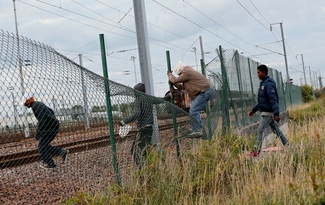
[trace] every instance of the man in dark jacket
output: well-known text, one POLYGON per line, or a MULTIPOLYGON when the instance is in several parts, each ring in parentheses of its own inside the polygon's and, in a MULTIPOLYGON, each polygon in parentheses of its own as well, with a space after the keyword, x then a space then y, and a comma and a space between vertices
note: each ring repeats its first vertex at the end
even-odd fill
POLYGON ((59 154, 61 155, 63 162, 65 162, 67 157, 67 150, 64 148, 56 147, 49 144, 54 140, 54 139, 59 130, 59 126, 60 126, 59 122, 56 118, 53 110, 46 106, 44 103, 36 101, 31 93, 27 93, 22 97, 22 102, 26 107, 31 108, 35 116, 38 121, 38 125, 36 135, 36 139, 39 140, 38 150, 41 158, 45 164, 41 164, 40 167, 46 169, 51 169, 53 170, 57 167, 52 158, 52 155, 59 154))
POLYGON ((253 116, 255 112, 259 111, 261 115, 259 125, 257 132, 257 138, 255 146, 256 150, 250 153, 249 156, 258 156, 262 149, 263 137, 264 130, 269 126, 270 126, 273 132, 280 138, 283 145, 288 146, 289 142, 288 141, 280 129, 277 123, 280 121, 279 110, 279 106, 278 95, 275 81, 268 76, 268 69, 266 65, 261 65, 257 67, 257 74, 260 80, 261 80, 259 89, 258 94, 258 104, 254 106, 252 110, 249 112, 249 116, 253 116))
MULTIPOLYGON (((138 132, 133 142, 131 152, 135 162, 140 168, 143 167, 145 158, 147 153, 146 154, 146 150, 151 144, 151 140, 153 132, 153 104, 148 101, 145 96, 138 94, 140 93, 135 93, 136 97, 134 105, 134 114, 120 121, 120 126, 123 126, 131 122, 135 121, 138 131, 138 132)), ((134 89, 139 91, 145 93, 145 86, 143 83, 139 83, 133 87, 134 89)))

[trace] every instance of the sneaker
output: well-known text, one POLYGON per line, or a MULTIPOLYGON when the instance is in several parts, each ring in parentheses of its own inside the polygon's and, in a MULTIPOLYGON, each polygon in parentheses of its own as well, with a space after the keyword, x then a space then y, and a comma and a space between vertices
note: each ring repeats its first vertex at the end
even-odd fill
POLYGON ((203 130, 199 130, 201 131, 193 131, 193 132, 188 135, 190 136, 202 136, 203 134, 203 130))
POLYGON ((250 152, 247 156, 252 157, 258 157, 259 155, 260 154, 256 151, 254 151, 250 152))
POLYGON ((40 167, 47 170, 54 170, 52 171, 56 170, 56 166, 52 167, 48 166, 50 165, 44 164, 40 164, 40 167))
POLYGON ((62 149, 63 154, 61 155, 62 159, 62 163, 65 163, 67 159, 68 151, 67 149, 63 148, 62 149))

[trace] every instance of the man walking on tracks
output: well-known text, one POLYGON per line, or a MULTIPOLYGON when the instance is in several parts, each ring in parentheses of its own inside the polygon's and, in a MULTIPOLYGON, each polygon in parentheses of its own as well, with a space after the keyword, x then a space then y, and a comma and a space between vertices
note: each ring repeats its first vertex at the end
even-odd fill
POLYGON ((250 153, 249 156, 254 156, 254 157, 258 156, 261 151, 262 147, 263 139, 263 133, 266 128, 270 126, 272 130, 281 140, 284 146, 288 146, 289 142, 288 141, 280 129, 277 123, 280 121, 279 110, 278 94, 275 81, 268 76, 268 69, 266 65, 259 65, 257 68, 257 74, 260 80, 261 80, 259 89, 258 94, 258 104, 254 106, 252 110, 249 113, 249 117, 253 116, 255 112, 260 111, 261 114, 259 126, 257 130, 257 137, 255 147, 256 150, 250 153))
POLYGON ((44 163, 39 166, 45 169, 53 170, 57 167, 52 158, 52 155, 60 154, 64 163, 66 160, 68 151, 64 148, 62 148, 50 145, 51 142, 53 141, 59 130, 60 125, 59 122, 55 116, 54 111, 48 107, 43 103, 35 100, 31 93, 26 93, 22 98, 22 102, 27 108, 31 108, 35 116, 38 121, 38 125, 36 135, 36 139, 39 140, 38 149, 41 158, 44 163))

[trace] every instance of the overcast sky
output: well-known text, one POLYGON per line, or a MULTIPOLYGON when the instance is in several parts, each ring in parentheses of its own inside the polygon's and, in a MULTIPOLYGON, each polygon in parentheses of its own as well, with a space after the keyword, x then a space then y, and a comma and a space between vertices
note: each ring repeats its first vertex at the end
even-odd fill
MULTIPOLYGON (((304 82, 303 78, 302 55, 306 71, 307 84, 310 84, 310 78, 309 65, 312 76, 317 75, 325 76, 324 62, 325 44, 325 0, 306 1, 302 0, 200 0, 145 0, 145 4, 148 27, 149 42, 155 95, 160 96, 167 92, 166 59, 166 50, 170 51, 173 67, 179 59, 190 65, 196 66, 196 60, 193 46, 198 49, 196 53, 197 61, 201 58, 199 36, 202 36, 204 51, 208 53, 204 56, 206 64, 216 56, 215 50, 220 45, 225 49, 233 49, 259 62, 281 71, 285 79, 286 73, 283 51, 280 24, 282 21, 290 76, 298 86, 304 82), (270 26, 273 22, 272 30, 270 32, 270 26)), ((136 81, 141 82, 134 16, 133 1, 129 0, 110 1, 100 0, 16 0, 16 9, 19 35, 23 36, 48 45, 78 63, 78 54, 83 54, 83 65, 90 70, 102 75, 102 68, 100 55, 99 34, 105 34, 109 75, 111 80, 133 87, 136 81), (136 78, 134 72, 134 66, 131 56, 135 56, 136 78), (130 75, 123 75, 123 71, 129 71, 130 75)), ((2 0, 0 10, 1 29, 15 34, 15 25, 13 1, 9 0, 2 0)))

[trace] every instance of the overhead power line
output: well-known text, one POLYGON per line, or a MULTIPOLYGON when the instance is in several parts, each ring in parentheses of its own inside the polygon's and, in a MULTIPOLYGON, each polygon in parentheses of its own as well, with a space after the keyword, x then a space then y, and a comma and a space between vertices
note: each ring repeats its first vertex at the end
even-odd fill
MULTIPOLYGON (((104 32, 110 33, 128 38, 135 39, 137 39, 135 37, 131 36, 124 35, 119 33, 113 32, 110 30, 103 29, 103 27, 97 27, 93 25, 89 24, 70 18, 64 16, 56 13, 39 7, 20 0, 17 1, 21 1, 20 2, 27 5, 38 9, 57 16, 64 18, 77 23, 83 24, 83 25, 98 29, 99 30, 106 31, 104 32)), ((176 47, 182 50, 187 50, 186 48, 182 48, 178 46, 162 41, 151 37, 148 39, 153 40, 153 43, 159 46, 162 46, 156 42, 164 43, 170 46, 176 47)), ((66 54, 64 55, 69 55, 70 53, 75 52, 93 43, 98 41, 98 39, 95 40, 90 42, 84 45, 73 50, 66 54)), ((136 32, 129 29, 122 29, 133 33, 137 33, 136 32)), ((53 5, 50 5, 62 10, 62 6, 61 8, 57 6, 53 5)), ((121 18, 123 19, 128 13, 125 13, 125 15, 121 18)), ((88 17, 85 15, 81 15, 86 18, 88 17)), ((65 10, 69 12, 71 11, 67 9, 66 9, 65 10)), ((75 12, 73 12, 71 13, 77 14, 79 14, 75 12)), ((90 17, 90 19, 95 19, 91 17, 90 17)), ((107 24, 112 26, 112 24, 108 24, 107 22, 107 24)), ((43 4, 44 2, 39 1, 43 4)), ((98 22, 102 22, 102 23, 104 22, 100 21, 98 22)), ((47 3, 45 3, 45 4, 49 4, 47 3)), ((121 21, 120 19, 119 23, 121 21)), ((171 47, 166 47, 169 48, 171 47)))
POLYGON ((250 52, 245 50, 246 49, 241 48, 229 41, 214 33, 197 23, 189 19, 175 11, 158 2, 155 0, 152 1, 159 5, 170 11, 175 14, 190 22, 195 25, 211 34, 217 37, 233 46, 238 48, 250 54, 250 52))
POLYGON ((268 30, 269 30, 269 27, 267 27, 262 23, 250 12, 238 1, 240 0, 235 0, 251 15, 251 16, 265 28, 268 30))
POLYGON ((208 16, 199 10, 195 7, 190 4, 184 0, 183 0, 185 3, 198 12, 204 16, 208 19, 213 22, 220 27, 236 37, 237 38, 250 45, 253 46, 253 45, 240 37, 235 34, 224 27, 208 16))
POLYGON ((269 26, 270 24, 266 18, 264 16, 255 5, 251 0, 249 0, 250 2, 258 12, 268 24, 269 26))

